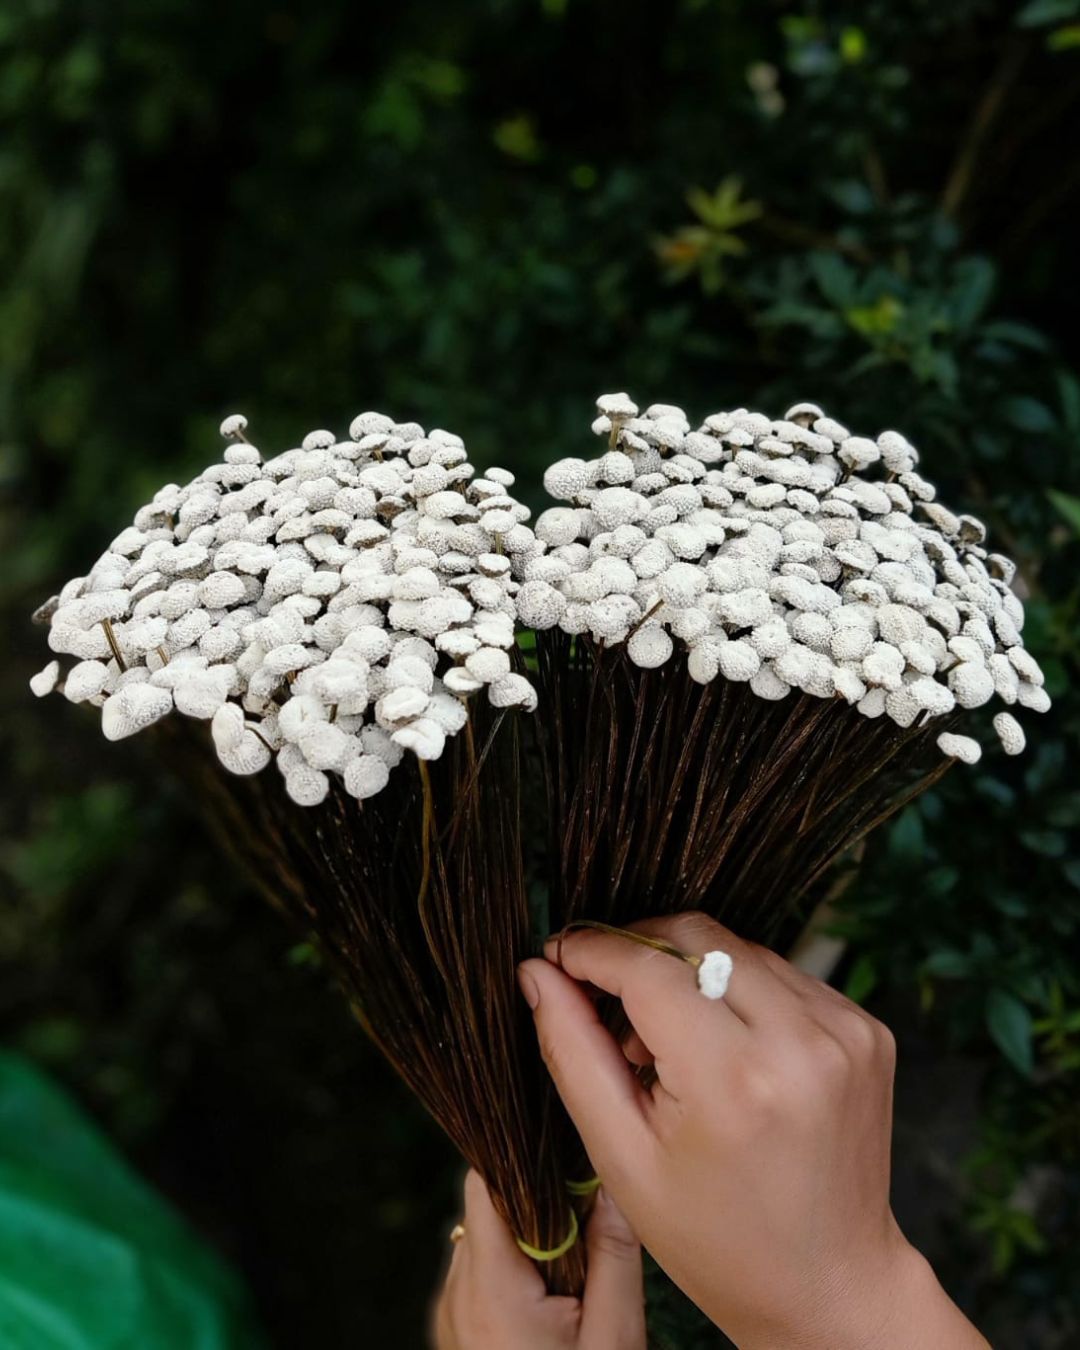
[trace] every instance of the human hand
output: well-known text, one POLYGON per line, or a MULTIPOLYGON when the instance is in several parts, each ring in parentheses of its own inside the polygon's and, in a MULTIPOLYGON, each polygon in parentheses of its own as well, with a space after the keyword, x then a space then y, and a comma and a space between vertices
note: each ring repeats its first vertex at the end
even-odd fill
POLYGON ((548 1295, 537 1266, 518 1249, 512 1234, 497 1213, 480 1176, 471 1170, 465 1184, 464 1235, 457 1241, 445 1284, 435 1306, 433 1327, 436 1350, 646 1350, 641 1248, 611 1199, 601 1189, 584 1230, 589 1271, 583 1299, 548 1295))
POLYGON ((692 968, 661 952, 597 930, 571 931, 562 942, 562 971, 555 965, 555 943, 548 943, 548 960, 527 961, 518 969, 522 990, 533 1009, 542 1053, 598 1173, 645 1246, 671 1277, 743 1350, 909 1350, 974 1350, 987 1344, 943 1293, 925 1260, 906 1242, 889 1208, 889 1180, 894 1044, 886 1028, 843 996, 702 915, 691 914, 634 925, 694 955, 721 947, 734 961, 726 998, 710 1002, 698 991, 692 968), (621 1047, 603 1025, 581 981, 620 998, 634 1032, 621 1047), (647 1090, 630 1062, 654 1065, 656 1082, 647 1090))

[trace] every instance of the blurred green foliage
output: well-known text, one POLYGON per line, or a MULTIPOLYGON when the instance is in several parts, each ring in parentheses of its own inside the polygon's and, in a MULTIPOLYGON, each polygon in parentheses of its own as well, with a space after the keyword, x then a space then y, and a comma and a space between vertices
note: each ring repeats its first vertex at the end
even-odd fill
MULTIPOLYGON (((1045 1350, 1080 1337, 1080 792, 1075 775, 1080 537, 1080 348, 1069 300, 1080 288, 1074 233, 1080 174, 1062 150, 1080 139, 1080 5, 1074 0, 739 4, 737 0, 418 0, 392 7, 116 0, 110 6, 22 0, 0 12, 0 597, 4 638, 4 816, 0 828, 0 1015, 6 1036, 62 1072, 141 1162, 245 1268, 282 1346, 345 1343, 363 1325, 376 1343, 416 1344, 453 1194, 450 1156, 354 1035, 317 967, 209 855, 183 802, 142 749, 105 746, 89 719, 63 704, 31 705, 24 684, 45 650, 25 614, 64 577, 81 570, 151 490, 205 462, 222 413, 241 408, 268 449, 372 406, 462 432, 478 461, 510 463, 534 498, 542 464, 587 446, 592 399, 603 389, 687 404, 693 415, 741 403, 773 409, 809 397, 861 432, 897 425, 918 444, 946 499, 987 519, 998 544, 1019 558, 1030 611, 1025 637, 1045 667, 1056 708, 1030 727, 1028 756, 957 771, 872 845, 840 921, 852 941, 847 988, 897 1023, 903 1050, 924 1040, 977 1079, 975 1113, 957 1103, 960 1164, 934 1172, 936 1225, 923 1236, 948 1285, 1000 1343, 1045 1350)), ((658 1313, 667 1339, 682 1314, 658 1313)))
POLYGON ((98 1350, 107 1345, 147 1346, 160 1350, 259 1350, 265 1343, 254 1325, 243 1287, 192 1236, 174 1213, 118 1158, 109 1143, 42 1074, 16 1056, 0 1052, 0 1263, 4 1276, 0 1289, 0 1333, 8 1350, 98 1350))

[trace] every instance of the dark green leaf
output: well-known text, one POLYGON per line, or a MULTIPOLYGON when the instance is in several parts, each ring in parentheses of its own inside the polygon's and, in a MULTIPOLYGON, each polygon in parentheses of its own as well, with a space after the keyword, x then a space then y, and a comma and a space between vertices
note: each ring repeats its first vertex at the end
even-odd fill
POLYGON ((842 209, 855 216, 867 215, 873 211, 876 203, 873 193, 866 184, 856 179, 846 179, 826 185, 825 191, 842 209))
POLYGON ((924 831, 921 817, 917 808, 909 807, 900 816, 890 829, 889 850, 900 860, 911 863, 921 856, 924 846, 924 831))
POLYGON ((969 328, 985 310, 995 285, 996 275, 994 266, 987 258, 973 257, 963 260, 956 267, 956 283, 952 305, 954 321, 959 328, 969 328))
POLYGON ((857 298, 855 276, 850 266, 834 253, 813 253, 810 258, 810 265, 819 289, 826 299, 838 309, 847 310, 855 305, 857 298))
POLYGON ((923 969, 927 974, 947 979, 958 979, 967 977, 971 973, 972 963, 969 955, 954 949, 941 948, 930 955, 923 964, 923 969))
POLYGON ((984 324, 979 330, 981 335, 992 340, 1004 342, 1039 352, 1045 352, 1049 345, 1044 334, 1028 325, 1008 320, 997 320, 984 324))
POLYGON ((1061 833, 1051 830, 1026 830, 1019 832, 1019 837, 1026 847, 1032 851, 1048 858, 1059 858, 1065 855, 1066 847, 1066 839, 1061 833))
POLYGON ((1057 384, 1061 403, 1063 423, 1072 435, 1080 432, 1080 382, 1071 371, 1062 370, 1057 373, 1057 384))
POLYGON ((1080 0, 1032 0, 1017 13, 1016 22, 1020 27, 1035 27, 1062 22, 1080 15, 1080 0))
POLYGON ((1020 431, 1035 434, 1050 433, 1056 425, 1053 413, 1047 405, 1032 397, 1024 395, 1017 395, 1005 399, 1003 403, 1003 412, 1010 423, 1020 431))
POLYGON ((1029 1075, 1033 1068, 1032 1018, 1029 1009, 1014 995, 1002 988, 994 988, 988 993, 985 1006, 985 1016, 987 1028, 994 1042, 1014 1067, 1024 1074, 1029 1075))

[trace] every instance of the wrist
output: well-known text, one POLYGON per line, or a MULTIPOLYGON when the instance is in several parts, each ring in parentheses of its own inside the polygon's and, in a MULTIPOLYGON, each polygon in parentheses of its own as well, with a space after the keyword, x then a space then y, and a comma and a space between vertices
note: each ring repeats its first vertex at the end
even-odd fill
POLYGON ((820 1283, 816 1308, 806 1307, 799 1319, 784 1330, 775 1329, 739 1342, 740 1350, 937 1350, 946 1345, 952 1350, 989 1350, 988 1344, 945 1293, 928 1261, 898 1233, 896 1246, 892 1246, 876 1273, 853 1268, 820 1283))
POLYGON ((901 1238, 901 1248, 895 1255, 892 1266, 879 1285, 862 1300, 861 1316, 848 1341, 833 1341, 837 1350, 898 1350, 936 1350, 947 1345, 952 1350, 975 1350, 988 1345, 956 1306, 942 1287, 931 1265, 919 1251, 901 1238))

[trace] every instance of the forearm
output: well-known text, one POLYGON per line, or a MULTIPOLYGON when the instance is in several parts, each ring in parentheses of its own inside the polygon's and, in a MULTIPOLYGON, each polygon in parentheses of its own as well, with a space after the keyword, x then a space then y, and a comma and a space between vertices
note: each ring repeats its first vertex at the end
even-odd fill
POLYGON ((737 1342, 741 1350, 946 1350, 989 1350, 989 1344, 944 1291, 927 1261, 914 1248, 908 1248, 889 1278, 872 1288, 853 1285, 847 1292, 830 1291, 801 1327, 763 1329, 737 1342))

